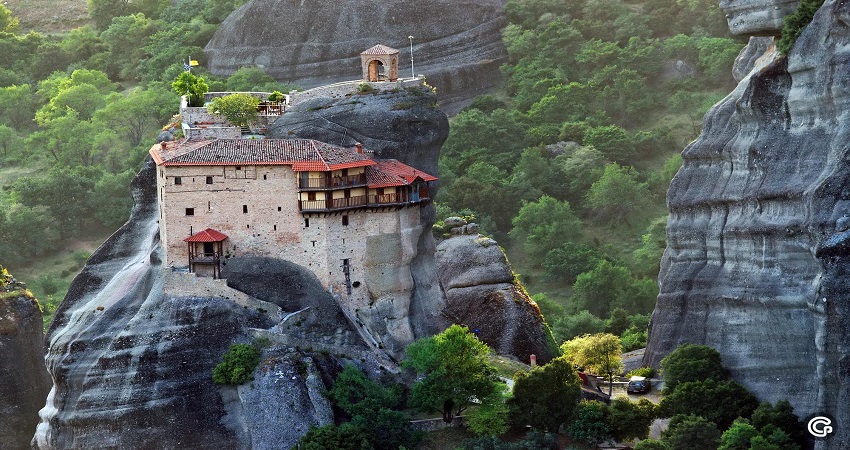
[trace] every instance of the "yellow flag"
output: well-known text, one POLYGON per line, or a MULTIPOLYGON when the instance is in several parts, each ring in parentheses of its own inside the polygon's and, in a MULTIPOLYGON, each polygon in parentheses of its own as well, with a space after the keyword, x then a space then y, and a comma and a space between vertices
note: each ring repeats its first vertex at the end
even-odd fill
POLYGON ((199 65, 199 62, 196 60, 190 60, 190 66, 194 67, 199 65))

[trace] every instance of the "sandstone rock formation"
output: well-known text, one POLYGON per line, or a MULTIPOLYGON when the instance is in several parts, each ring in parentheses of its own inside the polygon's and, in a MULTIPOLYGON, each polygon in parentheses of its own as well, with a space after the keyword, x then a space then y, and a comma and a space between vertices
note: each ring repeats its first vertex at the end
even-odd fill
POLYGON ((230 15, 206 47, 209 68, 214 74, 229 75, 242 66, 260 66, 278 80, 295 83, 304 88, 361 78, 360 53, 380 42, 400 50, 399 72, 402 77, 410 77, 410 56, 408 35, 414 36, 414 70, 416 74, 424 74, 439 91, 442 108, 451 114, 463 106, 461 102, 486 91, 500 81, 499 66, 506 56, 499 31, 508 23, 503 15, 505 0, 391 0, 380 2, 361 0, 332 1, 320 0, 253 0, 230 15))
MULTIPOLYGON (((747 73, 734 91, 706 115, 702 136, 683 151, 684 164, 668 190, 668 243, 659 277, 661 290, 653 316, 645 362, 657 366, 662 357, 684 341, 716 346, 733 375, 764 400, 789 399, 800 416, 826 411, 843 424, 850 423, 850 373, 847 369, 850 332, 846 326, 850 313, 844 300, 849 282, 845 216, 850 215, 850 179, 847 142, 850 138, 850 89, 847 50, 850 46, 850 3, 826 1, 786 58, 777 54, 764 40, 752 40, 739 59, 738 74, 747 73)), ((835 438, 818 444, 819 448, 850 449, 850 427, 838 426, 835 438)), ((776 30, 775 22, 768 21, 743 30, 776 30)), ((772 10, 774 3, 764 2, 757 7, 772 10)))
POLYGON ((0 381, 0 442, 3 448, 14 449, 22 449, 29 448, 29 444, 38 422, 38 412, 50 387, 50 379, 45 368, 43 358, 43 325, 41 313, 37 301, 27 294, 23 284, 10 280, 5 280, 3 269, 0 265, 0 381))
POLYGON ((446 297, 445 315, 455 323, 463 324, 474 330, 480 339, 501 354, 514 356, 522 362, 529 363, 530 354, 535 354, 539 364, 545 364, 555 356, 553 349, 557 346, 537 307, 513 278, 513 274, 504 253, 494 240, 475 233, 450 237, 442 241, 437 247, 436 257, 440 283, 446 297))

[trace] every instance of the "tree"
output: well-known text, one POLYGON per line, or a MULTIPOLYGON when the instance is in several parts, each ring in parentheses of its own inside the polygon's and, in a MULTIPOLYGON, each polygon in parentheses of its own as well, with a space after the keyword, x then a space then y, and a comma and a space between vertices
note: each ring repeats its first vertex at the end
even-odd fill
POLYGON ((722 433, 721 440, 721 444, 718 450, 750 450, 750 442, 752 438, 758 435, 758 430, 754 427, 746 419, 737 419, 732 426, 722 433))
POLYGON ((622 167, 615 163, 607 164, 600 178, 593 182, 587 196, 587 205, 594 210, 598 218, 613 222, 624 221, 627 226, 631 226, 629 218, 634 212, 642 213, 650 203, 652 196, 646 184, 638 181, 638 173, 631 167, 622 167))
POLYGON ((32 87, 27 84, 23 84, 0 88, 0 120, 12 126, 17 130, 21 131, 33 125, 33 118, 36 108, 36 99, 33 94, 32 87))
POLYGON ((610 160, 624 163, 628 162, 633 151, 633 144, 631 139, 627 132, 622 128, 615 125, 608 125, 595 127, 588 129, 584 136, 582 141, 585 146, 591 146, 598 150, 610 160))
POLYGON ((752 425, 762 432, 765 432, 770 426, 775 427, 783 431, 799 445, 804 446, 806 441, 806 435, 803 423, 800 421, 798 416, 793 412, 793 408, 787 400, 780 400, 774 405, 768 402, 761 403, 752 414, 752 425))
POLYGON ((11 11, 4 5, 0 5, 0 32, 14 34, 18 32, 19 25, 19 21, 17 17, 13 17, 11 11))
POLYGON ((171 84, 174 91, 179 95, 188 95, 188 106, 196 107, 203 106, 204 102, 204 94, 208 91, 209 87, 202 77, 196 76, 190 72, 186 71, 181 73, 171 84))
POLYGON ((653 220, 647 228, 641 238, 642 245, 632 252, 635 267, 641 275, 657 277, 660 267, 660 262, 664 251, 666 247, 666 232, 667 216, 653 220))
POLYGON ((660 361, 665 385, 664 391, 668 393, 674 391, 680 383, 691 381, 700 381, 711 380, 720 381, 728 379, 728 372, 724 367, 719 352, 715 349, 709 346, 684 343, 660 361))
POLYGON ((581 236, 581 223, 572 210, 569 203, 557 200, 544 194, 538 201, 524 203, 516 217, 512 221, 513 228, 508 234, 513 238, 521 242, 527 254, 540 262, 550 250, 559 246, 563 243, 576 240, 581 236))
POLYGON ((218 114, 224 116, 232 124, 238 126, 245 126, 256 121, 258 116, 257 108, 259 104, 259 99, 248 94, 241 93, 237 93, 215 98, 207 107, 208 111, 213 114, 218 114))
POLYGON ((374 450, 373 446, 370 442, 364 430, 350 423, 345 423, 339 426, 331 424, 320 427, 311 427, 305 435, 299 439, 297 447, 302 450, 325 450, 329 449, 348 450, 374 450))
POLYGON ((51 98, 48 104, 43 107, 36 113, 35 118, 39 125, 47 125, 47 123, 60 117, 68 115, 72 111, 76 113, 75 117, 79 120, 84 121, 91 119, 95 112, 106 104, 104 97, 95 86, 86 83, 73 85, 61 90, 55 97, 51 98))
POLYGON ((619 336, 622 335, 629 326, 628 313, 623 309, 618 307, 613 309, 606 325, 606 332, 619 336))
POLYGON ((575 338, 575 337, 587 334, 595 334, 603 332, 605 328, 605 322, 588 311, 582 310, 575 314, 560 318, 555 321, 553 327, 553 331, 561 342, 575 338))
POLYGON ((9 152, 10 149, 14 149, 19 141, 17 134, 14 129, 6 125, 0 124, 0 150, 2 150, 3 158, 8 158, 9 152))
POLYGON ((108 62, 109 73, 114 77, 119 77, 123 79, 138 79, 143 72, 143 65, 147 55, 144 49, 144 45, 157 30, 157 24, 143 13, 115 17, 106 30, 102 32, 100 36, 104 43, 108 46, 110 58, 108 62))
POLYGON ((419 407, 436 409, 441 411, 445 422, 451 423, 455 415, 460 414, 471 404, 473 398, 484 399, 504 389, 504 384, 499 380, 495 369, 488 360, 489 348, 475 337, 465 326, 453 325, 438 335, 419 339, 406 348, 407 358, 402 362, 403 367, 411 368, 424 377, 414 385, 411 394, 413 403, 419 407))
POLYGON ((561 357, 551 360, 548 364, 535 368, 530 373, 520 372, 516 375, 512 398, 508 399, 507 403, 510 413, 510 422, 519 428, 528 425, 538 430, 556 433, 560 425, 568 420, 574 407, 580 399, 580 388, 581 382, 569 360, 561 357))
POLYGON ((572 284, 576 281, 576 277, 582 273, 592 271, 599 263, 603 258, 598 250, 585 245, 572 242, 566 242, 561 245, 547 252, 543 261, 543 267, 548 278, 561 281, 568 284, 572 284))
POLYGON ((662 439, 668 446, 670 450, 716 450, 720 443, 721 433, 715 424, 702 417, 694 415, 678 415, 671 418, 668 428, 662 434, 662 439))
POLYGON ((240 67, 227 79, 226 84, 228 91, 233 91, 235 92, 264 91, 270 87, 275 87, 277 83, 276 80, 266 73, 262 68, 256 67, 240 67))
POLYGON ((582 201, 586 198, 587 193, 595 181, 598 180, 604 171, 605 165, 605 157, 601 152, 593 147, 587 146, 575 148, 571 153, 566 153, 555 158, 554 162, 565 182, 566 194, 565 196, 574 203, 582 201))
POLYGON ((634 450, 670 450, 668 446, 662 441, 651 439, 642 440, 635 445, 634 450))
POLYGON ((105 124, 125 137, 130 147, 138 146, 146 135, 152 135, 165 123, 178 108, 178 102, 172 93, 157 88, 145 89, 137 88, 124 95, 116 93, 107 98, 107 105, 95 114, 95 119, 105 124))
POLYGON ((619 398, 612 400, 609 406, 608 423, 613 437, 619 441, 629 441, 635 439, 646 439, 651 425, 656 416, 656 405, 647 399, 642 397, 638 402, 632 402, 625 398, 619 398))
POLYGON ((505 392, 496 392, 490 396, 481 400, 481 404, 475 409, 470 411, 466 417, 466 426, 477 435, 482 436, 497 436, 506 433, 509 428, 508 424, 509 410, 505 402, 505 392))
POLYGON ((737 417, 749 418, 758 406, 758 402, 754 395, 748 392, 746 388, 734 381, 718 381, 710 379, 703 381, 690 381, 678 384, 672 392, 665 395, 660 404, 660 411, 663 416, 668 417, 679 414, 697 414, 713 422, 721 429, 727 429, 737 417))
POLYGON ((607 408, 605 404, 597 401, 582 400, 575 409, 574 419, 565 430, 570 437, 575 440, 581 441, 594 448, 604 441, 611 438, 611 430, 609 424, 607 408))
POLYGON ((594 374, 604 374, 608 376, 609 384, 609 398, 612 393, 613 374, 622 372, 623 366, 621 358, 622 350, 619 337, 606 333, 597 334, 578 337, 564 343, 561 347, 563 354, 574 364, 594 374))
POLYGON ((628 311, 636 311, 636 305, 635 298, 637 294, 635 282, 627 268, 612 263, 603 258, 592 271, 579 274, 573 286, 573 300, 581 308, 585 308, 598 317, 606 317, 610 315, 611 308, 620 307, 628 311))
POLYGON ((326 394, 328 398, 348 415, 353 416, 385 408, 396 408, 400 400, 398 392, 385 388, 377 383, 368 379, 361 370, 351 364, 347 364, 337 377, 332 388, 326 394))

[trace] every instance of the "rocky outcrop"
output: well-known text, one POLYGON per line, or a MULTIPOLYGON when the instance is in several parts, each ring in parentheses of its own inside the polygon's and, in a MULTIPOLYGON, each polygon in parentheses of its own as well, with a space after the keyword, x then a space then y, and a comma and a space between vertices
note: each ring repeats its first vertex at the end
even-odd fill
POLYGON ((26 290, 26 286, 5 275, 5 270, 0 265, 0 381, 0 438, 3 448, 14 449, 22 449, 29 448, 29 444, 38 422, 38 412, 50 388, 50 380, 45 367, 43 357, 43 325, 41 313, 38 303, 26 290))
POLYGON ((154 164, 149 160, 134 181, 135 206, 131 219, 94 253, 81 273, 75 279, 48 332, 46 363, 53 380, 32 445, 37 448, 138 448, 140 442, 147 448, 288 448, 311 425, 327 424, 329 406, 319 393, 326 387, 321 368, 334 365, 314 363, 316 356, 297 350, 297 345, 272 346, 264 352, 264 362, 255 374, 255 390, 217 387, 211 380, 211 371, 231 343, 251 341, 254 333, 273 326, 277 304, 255 300, 266 308, 246 308, 223 296, 196 297, 166 294, 158 235, 154 164), (265 405, 266 398, 281 399, 276 409, 265 405), (269 430, 266 420, 288 425, 269 430))
MULTIPOLYGON (((846 243, 846 216, 850 215, 850 146, 850 92, 847 50, 850 46, 850 3, 826 1, 785 58, 775 53, 772 46, 757 59, 753 46, 764 48, 765 41, 753 41, 738 62, 752 67, 735 90, 706 115, 702 136, 683 151, 684 164, 668 190, 668 243, 659 277, 661 290, 653 316, 645 362, 657 366, 662 357, 684 341, 716 346, 734 376, 764 400, 789 399, 799 415, 827 411, 843 424, 850 423, 850 376, 848 354, 850 334, 846 325, 850 315, 845 299, 849 282, 850 255, 846 243)), ((840 425, 834 438, 819 444, 824 448, 850 448, 850 429, 840 425)))
POLYGON ((410 35, 414 36, 414 72, 427 76, 429 84, 438 88, 443 109, 451 113, 463 106, 463 102, 491 88, 500 80, 499 66, 506 56, 499 31, 508 24, 503 14, 505 0, 424 0, 391 0, 380 2, 361 0, 332 1, 320 0, 252 0, 229 16, 205 48, 210 70, 216 74, 229 75, 240 67, 258 65, 278 80, 294 83, 304 88, 362 78, 359 53, 379 43, 399 49, 399 72, 402 77, 410 76, 410 35))
MULTIPOLYGON (((413 87, 397 91, 384 91, 353 95, 342 98, 316 98, 297 105, 290 109, 268 128, 267 138, 303 138, 314 139, 345 147, 352 147, 359 141, 365 149, 373 150, 377 158, 393 158, 436 176, 439 151, 448 134, 448 121, 446 115, 437 107, 435 94, 425 87, 413 87)), ((434 254, 435 243, 430 230, 435 220, 433 204, 429 203, 421 208, 422 231, 413 245, 416 251, 409 263, 409 272, 413 285, 402 301, 375 302, 382 304, 384 309, 404 306, 405 311, 382 310, 387 317, 407 317, 415 338, 426 336, 442 331, 449 323, 440 315, 444 303, 435 271, 434 254)), ((386 252, 401 253, 404 246, 383 242, 373 242, 368 247, 373 249, 367 265, 379 268, 386 252)), ((376 316, 376 322, 369 326, 379 329, 383 319, 376 316)))
POLYGON ((527 364, 531 354, 535 354, 539 364, 545 364, 554 357, 555 342, 537 307, 514 278, 506 257, 496 241, 476 233, 454 236, 444 240, 438 245, 436 255, 440 284, 446 296, 445 315, 455 323, 466 325, 484 342, 501 354, 513 356, 527 364))

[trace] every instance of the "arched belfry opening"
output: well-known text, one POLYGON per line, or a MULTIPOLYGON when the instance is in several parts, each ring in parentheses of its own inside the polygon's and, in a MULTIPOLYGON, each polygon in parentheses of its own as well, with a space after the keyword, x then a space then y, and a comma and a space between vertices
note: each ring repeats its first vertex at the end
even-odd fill
POLYGON ((398 77, 398 62, 399 50, 379 44, 361 53, 361 64, 363 76, 363 80, 368 82, 397 81, 398 77))

